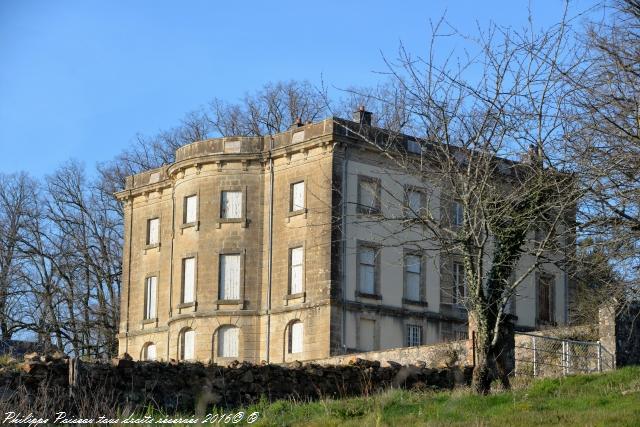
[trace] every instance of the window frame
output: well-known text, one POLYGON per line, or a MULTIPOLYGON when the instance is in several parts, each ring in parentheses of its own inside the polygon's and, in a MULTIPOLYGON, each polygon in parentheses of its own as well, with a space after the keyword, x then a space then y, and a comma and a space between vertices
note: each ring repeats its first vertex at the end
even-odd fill
POLYGON ((242 221, 245 216, 245 192, 240 189, 222 189, 220 192, 220 200, 219 219, 222 222, 237 222, 242 221), (225 205, 224 201, 226 193, 238 193, 239 195, 240 203, 239 216, 229 217, 225 215, 225 205))
POLYGON ((381 185, 381 179, 377 177, 372 177, 364 175, 358 175, 357 180, 357 196, 356 207, 357 213, 367 215, 381 215, 381 192, 382 194, 381 185), (376 190, 374 197, 374 202, 375 206, 366 206, 361 203, 363 194, 362 184, 365 183, 375 184, 376 190))
POLYGON ((218 286, 217 303, 237 303, 242 299, 243 277, 243 252, 233 251, 225 252, 220 252, 218 258, 218 286), (223 258, 225 261, 229 257, 237 257, 238 261, 237 294, 237 298, 222 298, 224 292, 226 287, 223 281, 223 258))
POLYGON ((412 250, 405 250, 403 253, 403 303, 408 304, 414 304, 424 306, 426 306, 426 257, 422 251, 412 250), (419 278, 418 299, 409 298, 409 283, 408 279, 410 274, 417 274, 414 272, 409 272, 407 260, 410 257, 417 257, 419 260, 419 264, 420 269, 419 273, 419 278))
POLYGON ((187 327, 181 330, 179 334, 179 361, 196 361, 196 333, 194 329, 187 327), (193 338, 191 350, 193 354, 191 358, 187 358, 186 346, 187 342, 186 337, 187 339, 187 333, 193 333, 193 338))
POLYGON ((296 354, 300 354, 304 352, 304 324, 301 320, 297 319, 290 322, 288 328, 288 343, 287 354, 291 355, 296 354), (296 345, 294 349, 294 325, 300 325, 301 330, 300 332, 299 351, 293 351, 298 349, 296 345))
POLYGON ((147 219, 147 227, 145 243, 145 248, 152 248, 160 246, 161 238, 161 222, 159 216, 155 216, 147 219), (151 225, 152 221, 157 221, 157 231, 156 242, 151 242, 151 225))
POLYGON ((406 347, 412 347, 419 346, 423 345, 423 326, 416 324, 405 324, 405 341, 406 347), (417 335, 415 334, 417 330, 417 335), (415 341, 417 337, 417 342, 415 341))
POLYGON ((307 211, 307 184, 305 179, 299 179, 290 183, 289 188, 289 213, 292 215, 304 213, 307 211), (295 205, 294 203, 295 197, 295 186, 300 184, 304 185, 303 186, 303 192, 302 196, 303 200, 303 206, 298 209, 294 209, 295 205))
POLYGON ((460 227, 464 225, 464 206, 460 200, 453 200, 451 203, 451 222, 452 226, 456 227, 460 227))
POLYGON ((288 295, 290 296, 299 295, 305 292, 306 277, 306 253, 305 246, 302 244, 289 247, 288 254, 288 295), (301 270, 300 273, 300 289, 293 289, 293 268, 295 267, 293 263, 293 252, 296 250, 302 250, 302 255, 301 262, 299 266, 301 270))
POLYGON ((241 341, 240 337, 241 333, 241 329, 239 326, 232 324, 223 324, 218 327, 216 331, 216 342, 215 355, 216 359, 222 359, 239 358, 241 352, 240 345, 241 341), (231 330, 235 331, 235 341, 236 339, 235 348, 235 354, 227 355, 224 354, 225 348, 225 342, 222 338, 226 330, 227 331, 231 331, 231 330))
POLYGON ((361 297, 380 300, 383 298, 380 294, 380 259, 382 255, 382 249, 381 245, 375 243, 363 241, 357 241, 356 260, 356 296, 361 297), (361 261, 361 253, 363 248, 372 249, 374 252, 374 261, 373 268, 374 274, 373 293, 365 292, 362 288, 361 261))
POLYGON ((181 288, 180 303, 180 307, 187 307, 196 304, 197 298, 198 267, 197 255, 193 254, 187 254, 181 258, 181 288), (186 287, 186 263, 188 259, 193 259, 194 266, 193 267, 194 272, 193 273, 192 300, 190 301, 185 301, 186 287))
POLYGON ((145 277, 144 286, 144 304, 143 321, 155 321, 158 317, 158 276, 155 274, 151 274, 145 277), (151 316, 150 309, 151 308, 150 304, 151 300, 150 299, 149 291, 150 281, 155 278, 155 289, 153 301, 153 307, 154 309, 153 316, 151 316))
POLYGON ((192 193, 183 197, 183 208, 182 223, 181 227, 184 228, 190 227, 194 227, 198 224, 199 212, 199 200, 200 198, 198 192, 192 193), (188 221, 188 199, 195 198, 194 209, 195 209, 194 216, 194 221, 188 221))

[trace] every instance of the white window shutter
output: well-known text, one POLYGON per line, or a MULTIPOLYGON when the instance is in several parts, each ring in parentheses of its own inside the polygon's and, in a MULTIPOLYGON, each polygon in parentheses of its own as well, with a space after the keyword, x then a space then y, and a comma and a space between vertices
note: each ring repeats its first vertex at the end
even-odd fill
POLYGON ((293 199, 292 204, 292 211, 302 210, 305 206, 305 182, 301 182, 293 184, 292 195, 293 199))
POLYGON ((224 326, 219 329, 218 336, 218 356, 223 357, 238 357, 238 350, 239 332, 239 328, 232 326, 224 326))
POLYGON ((296 322, 291 324, 290 329, 291 327, 291 333, 290 337, 291 341, 291 353, 299 353, 303 351, 303 322, 296 322))
POLYGON ((421 269, 421 257, 414 255, 408 255, 405 259, 406 271, 405 275, 406 279, 406 291, 407 293, 406 298, 414 301, 420 301, 421 269))
POLYGON ((145 319, 151 319, 157 317, 157 277, 153 276, 147 278, 146 289, 146 306, 145 319))
POLYGON ((360 192, 360 205, 366 208, 377 208, 377 183, 370 181, 361 181, 360 184, 361 185, 360 192))
POLYGON ((197 196, 193 195, 186 198, 186 208, 185 223, 192 223, 196 222, 197 200, 197 196))
POLYGON ((222 194, 222 218, 232 219, 235 218, 242 218, 242 192, 238 191, 224 191, 222 194))
POLYGON ((290 293, 293 294, 299 293, 303 291, 303 264, 304 254, 302 246, 301 247, 291 249, 291 288, 290 293))
POLYGON ((233 255, 222 255, 220 259, 220 283, 219 287, 220 291, 220 299, 225 300, 235 300, 240 298, 240 254, 235 254, 233 255))
POLYGON ((148 244, 153 245, 158 244, 159 242, 159 227, 160 223, 159 218, 156 218, 149 220, 149 229, 148 244))
POLYGON ((195 258, 185 258, 184 261, 184 278, 183 303, 189 303, 194 301, 195 287, 195 258))
POLYGON ((146 350, 146 360, 151 361, 155 361, 156 359, 156 345, 152 343, 147 345, 146 350))
POLYGON ((184 360, 193 360, 195 357, 195 330, 188 330, 183 333, 184 342, 183 343, 184 347, 183 352, 184 356, 184 360))

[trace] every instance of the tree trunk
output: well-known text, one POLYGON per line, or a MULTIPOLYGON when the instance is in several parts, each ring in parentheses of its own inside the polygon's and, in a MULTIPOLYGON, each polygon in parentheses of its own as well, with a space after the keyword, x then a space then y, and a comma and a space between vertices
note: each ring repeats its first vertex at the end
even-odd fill
POLYGON ((476 345, 476 364, 473 371, 472 382, 472 388, 479 394, 487 395, 490 391, 491 383, 494 377, 495 369, 495 361, 489 335, 485 332, 478 331, 476 345))

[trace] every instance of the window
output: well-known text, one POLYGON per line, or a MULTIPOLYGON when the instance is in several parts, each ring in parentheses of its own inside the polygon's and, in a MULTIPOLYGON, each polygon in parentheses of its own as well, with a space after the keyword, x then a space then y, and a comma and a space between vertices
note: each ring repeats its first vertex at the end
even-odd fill
POLYGON ((416 325, 407 325, 406 336, 406 342, 408 347, 414 346, 418 346, 422 344, 422 326, 416 325))
POLYGON ((422 260, 420 256, 414 254, 405 255, 405 299, 413 301, 421 301, 421 280, 422 260))
POLYGON ((420 154, 421 152, 421 148, 422 148, 419 142, 417 141, 411 140, 407 140, 406 145, 407 143, 407 151, 410 153, 416 154, 420 154))
POLYGON ((375 320, 369 319, 360 319, 358 332, 359 336, 359 349, 362 351, 371 351, 375 349, 375 320))
POLYGON ((146 277, 145 290, 145 304, 144 319, 153 319, 157 317, 157 310, 156 306, 157 302, 157 276, 146 277))
POLYGON ((156 345, 153 343, 148 343, 143 347, 142 356, 142 360, 149 361, 155 361, 156 359, 156 345))
POLYGON ((221 194, 221 208, 220 217, 226 219, 237 219, 242 218, 242 191, 223 191, 221 194))
POLYGON ((196 194, 191 196, 185 197, 184 202, 184 208, 183 206, 184 213, 183 224, 191 224, 196 222, 197 218, 197 198, 196 194))
POLYGON ((538 278, 537 301, 537 313, 538 321, 544 323, 549 323, 553 322, 553 297, 552 299, 553 291, 553 276, 543 274, 538 278))
POLYGON ((195 331, 191 329, 184 329, 180 335, 180 359, 184 361, 195 360, 195 331))
POLYGON ((454 262, 453 265, 453 297, 453 303, 455 304, 462 305, 464 302, 466 283, 465 285, 464 266, 461 262, 454 262))
POLYGON ((419 191, 413 190, 407 190, 406 197, 407 216, 420 217, 423 206, 423 193, 419 191))
POLYGON ((236 300, 240 299, 240 254, 226 254, 220 256, 219 297, 220 300, 236 300))
POLYGON ((376 266, 377 250, 376 248, 368 246, 359 246, 358 257, 359 290, 361 293, 374 295, 376 292, 376 280, 377 270, 376 266))
POLYGON ((183 259, 183 284, 182 303, 189 303, 194 302, 195 298, 195 258, 193 257, 183 259))
POLYGON ((303 323, 299 321, 296 321, 290 324, 289 335, 289 353, 301 353, 303 350, 303 323))
POLYGON ((360 176, 358 183, 358 212, 369 214, 380 212, 380 181, 376 179, 367 177, 360 176))
POLYGON ((219 357, 238 357, 239 328, 229 325, 227 326, 223 326, 218 329, 218 353, 217 353, 219 357))
POLYGON ((455 226, 462 226, 464 221, 464 209, 462 203, 458 201, 454 201, 452 204, 452 224, 455 226))
POLYGON ((290 270, 289 274, 290 286, 289 294, 295 294, 303 292, 304 272, 303 268, 304 258, 304 252, 303 247, 298 247, 290 249, 290 270))
POLYGON ((147 230, 147 245, 157 245, 159 242, 159 230, 160 222, 159 218, 148 219, 147 230))
POLYGON ((304 210, 305 206, 305 183, 303 181, 291 184, 291 194, 290 201, 291 199, 290 211, 293 212, 297 211, 304 210))

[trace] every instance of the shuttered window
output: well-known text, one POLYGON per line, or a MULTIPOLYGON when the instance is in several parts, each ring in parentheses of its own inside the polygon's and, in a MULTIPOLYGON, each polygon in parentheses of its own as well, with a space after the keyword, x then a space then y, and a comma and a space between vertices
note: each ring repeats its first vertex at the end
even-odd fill
POLYGON ((375 349, 375 320, 367 319, 360 319, 359 330, 358 332, 360 341, 359 346, 360 350, 365 351, 370 351, 375 349))
POLYGON ((545 275, 541 275, 538 281, 538 293, 537 297, 538 309, 538 321, 548 323, 553 321, 553 276, 545 275))
POLYGON ((406 293, 405 298, 414 301, 420 301, 421 276, 421 257, 414 255, 405 255, 405 267, 406 293))
POLYGON ((453 274, 453 304, 463 305, 466 292, 465 288, 464 265, 458 262, 454 262, 452 276, 453 274))
POLYGON ((159 243, 159 230, 160 222, 159 218, 153 218, 148 221, 148 226, 147 245, 155 245, 159 243))
POLYGON ((421 211, 423 207, 423 195, 420 191, 408 190, 407 193, 407 199, 408 215, 413 216, 421 216, 421 211))
POLYGON ((299 182, 292 184, 291 189, 291 204, 290 209, 292 212, 305 209, 305 182, 299 182))
POLYGON ((299 247, 295 248, 292 248, 290 252, 290 294, 295 294, 303 292, 303 282, 304 272, 303 268, 304 258, 304 254, 303 247, 299 247))
POLYGON ((406 338, 407 346, 418 346, 422 344, 422 327, 418 325, 407 325, 407 336, 406 338))
POLYGON ((151 361, 155 361, 156 359, 156 345, 152 343, 150 343, 145 346, 144 356, 144 360, 151 361))
POLYGON ((301 353, 303 350, 303 323, 298 321, 290 324, 289 349, 289 353, 301 353))
POLYGON ((182 334, 182 360, 195 360, 195 330, 187 329, 182 334))
POLYGON ((197 195, 193 195, 185 198, 184 207, 184 223, 187 224, 191 223, 195 223, 197 219, 197 195))
POLYGON ((189 303, 194 302, 195 298, 195 258, 192 257, 183 259, 183 296, 182 303, 189 303))
POLYGON ((238 357, 239 328, 232 326, 221 326, 218 331, 218 357, 238 357))
POLYGON ((219 299, 224 300, 236 300, 240 298, 240 254, 234 254, 230 255, 226 254, 220 256, 220 272, 219 295, 219 299))
POLYGON ((365 246, 360 246, 358 255, 359 271, 359 291, 368 294, 375 294, 376 292, 375 286, 376 278, 376 248, 365 246))
POLYGON ((145 319, 152 319, 157 317, 157 311, 156 307, 157 301, 157 277, 153 276, 146 279, 145 288, 145 319))
POLYGON ((229 219, 242 218, 242 191, 223 191, 221 198, 221 218, 229 219))

